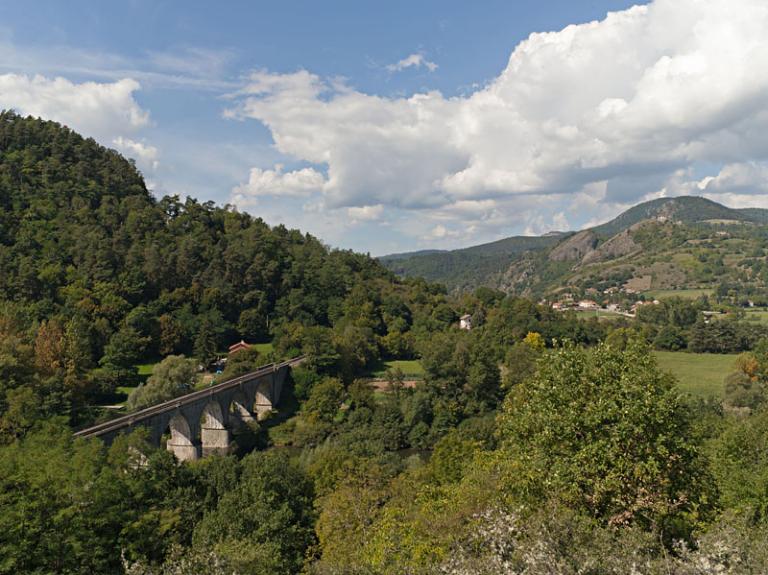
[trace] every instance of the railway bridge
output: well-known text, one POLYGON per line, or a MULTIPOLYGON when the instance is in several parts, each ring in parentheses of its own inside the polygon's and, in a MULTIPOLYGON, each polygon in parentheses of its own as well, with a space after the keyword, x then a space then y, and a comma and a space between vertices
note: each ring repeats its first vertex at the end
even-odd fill
POLYGON ((301 356, 290 360, 267 365, 245 375, 173 399, 77 432, 76 437, 99 437, 109 445, 118 434, 129 432, 139 426, 148 428, 150 440, 159 447, 164 435, 169 435, 166 447, 180 460, 192 460, 210 454, 225 453, 230 449, 231 431, 271 411, 279 401, 283 385, 291 368, 301 363, 305 358, 301 356))

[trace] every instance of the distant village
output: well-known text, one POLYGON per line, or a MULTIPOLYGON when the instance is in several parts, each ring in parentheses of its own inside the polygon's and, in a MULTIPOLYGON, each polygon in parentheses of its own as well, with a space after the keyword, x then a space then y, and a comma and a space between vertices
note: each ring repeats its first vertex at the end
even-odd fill
MULTIPOLYGON (((549 306, 553 309, 559 311, 602 311, 629 317, 634 317, 639 308, 646 305, 657 305, 660 303, 658 299, 648 300, 637 300, 633 301, 628 298, 622 301, 614 301, 601 304, 594 299, 584 298, 577 298, 573 294, 568 293, 560 295, 556 301, 542 300, 540 304, 549 306)), ((627 288, 621 288, 611 287, 602 292, 600 292, 594 288, 586 290, 587 295, 595 295, 614 296, 620 293, 631 295, 638 293, 627 288)))

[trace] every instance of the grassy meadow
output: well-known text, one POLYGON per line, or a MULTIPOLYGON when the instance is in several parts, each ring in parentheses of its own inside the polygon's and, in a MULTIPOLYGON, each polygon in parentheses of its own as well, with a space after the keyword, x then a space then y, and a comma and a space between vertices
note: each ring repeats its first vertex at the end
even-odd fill
POLYGON ((666 371, 671 372, 678 380, 681 391, 699 397, 723 397, 723 380, 733 369, 736 355, 657 351, 655 355, 661 368, 666 371))
POLYGON ((712 289, 659 289, 657 290, 644 291, 643 294, 647 299, 650 298, 661 299, 675 297, 686 299, 695 299, 703 295, 712 295, 713 291, 712 289))
POLYGON ((263 356, 264 355, 270 353, 274 350, 274 345, 270 342, 265 343, 258 343, 252 344, 252 347, 256 348, 259 354, 263 356))
POLYGON ((745 311, 745 319, 749 321, 755 321, 761 323, 768 323, 768 310, 764 309, 749 309, 745 311))
POLYGON ((424 374, 424 370, 419 360, 385 360, 379 362, 372 370, 370 376, 377 378, 384 378, 388 369, 394 369, 398 368, 402 371, 406 378, 413 379, 422 379, 424 374))

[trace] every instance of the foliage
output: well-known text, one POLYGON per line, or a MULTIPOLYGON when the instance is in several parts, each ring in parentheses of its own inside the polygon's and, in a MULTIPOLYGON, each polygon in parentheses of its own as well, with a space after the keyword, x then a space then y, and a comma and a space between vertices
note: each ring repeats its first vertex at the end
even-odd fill
POLYGON ((726 508, 746 513, 762 522, 768 521, 768 412, 763 410, 752 416, 734 421, 731 425, 727 426, 723 433, 712 442, 712 467, 722 494, 722 501, 726 508))
POLYGON ((506 488, 513 493, 540 498, 554 495, 573 508, 582 510, 610 525, 638 524, 646 528, 658 529, 667 537, 683 533, 704 516, 710 504, 707 479, 695 445, 688 438, 689 424, 670 377, 659 370, 649 350, 634 340, 623 352, 601 344, 590 353, 569 344, 551 353, 540 363, 537 374, 512 390, 505 403, 499 426, 507 466, 518 466, 518 476, 506 488))
POLYGON ((210 548, 221 557, 239 574, 290 574, 298 572, 303 564, 305 551, 314 542, 312 505, 313 497, 312 485, 302 471, 288 460, 287 456, 274 452, 254 453, 243 460, 240 478, 238 484, 222 495, 215 509, 205 515, 196 527, 193 539, 195 546, 210 548))
POLYGON ((326 371, 340 368, 347 383, 384 353, 413 354, 416 327, 423 335, 434 325, 435 309, 447 307, 443 291, 420 281, 400 281, 369 256, 328 248, 315 238, 281 226, 272 227, 231 207, 175 197, 153 198, 134 165, 116 153, 57 124, 4 112, 0 114, 0 296, 0 418, 6 409, 5 391, 30 385, 46 405, 42 412, 66 415, 76 424, 88 423, 89 411, 84 406, 100 402, 118 387, 139 383, 135 364, 169 355, 194 355, 204 366, 232 341, 275 338, 278 357, 307 352, 311 367, 326 371))
POLYGON ((199 511, 188 490, 195 487, 192 478, 183 468, 176 465, 169 454, 148 449, 139 435, 117 441, 107 457, 99 441, 72 440, 69 429, 46 425, 20 441, 0 449, 0 508, 0 573, 81 573, 86 570, 96 573, 120 572, 120 547, 131 558, 154 561, 163 556, 167 546, 188 542, 188 527, 199 511))
POLYGON ((259 352, 256 348, 252 347, 247 349, 241 350, 229 355, 227 358, 226 366, 222 375, 222 379, 226 380, 234 378, 248 373, 254 371, 264 363, 259 352))
POLYGON ((154 366, 152 374, 145 383, 133 391, 126 402, 129 410, 136 410, 169 400, 189 392, 193 389, 197 371, 197 363, 192 359, 173 355, 167 357, 161 362, 154 366))
MULTIPOLYGON (((704 284, 722 278, 711 299, 669 299, 642 307, 635 322, 586 320, 488 287, 450 297, 444 288, 419 279, 398 280, 371 257, 328 248, 313 237, 210 203, 151 196, 131 162, 55 124, 4 113, 0 115, 0 498, 0 573, 358 573, 373 574, 452 573, 656 573, 765 572, 767 427, 763 391, 768 383, 767 327, 733 312, 704 321, 701 312, 721 303, 756 297, 768 276, 762 247, 768 236, 762 226, 728 227, 726 234, 748 254, 738 264, 711 225, 647 223, 632 230, 650 270, 656 258, 674 252, 704 284), (89 423, 91 406, 138 377, 137 363, 157 363, 149 380, 129 397, 132 410, 186 393, 194 386, 197 366, 217 358, 232 340, 265 341, 274 340, 263 356, 255 348, 229 355, 224 378, 234 377, 275 359, 307 355, 286 388, 291 407, 258 427, 259 445, 291 446, 179 464, 169 452, 149 446, 143 432, 117 438, 108 450, 98 441, 74 440, 68 425, 89 423), (715 382, 728 401, 683 402, 674 391, 674 379, 659 369, 647 345, 664 350, 742 351, 726 386, 715 382), (473 330, 458 330, 457 318, 471 313, 473 330), (385 383, 364 379, 372 374, 387 378, 385 383)), ((548 259, 548 251, 565 237, 518 238, 431 259, 445 272, 470 262, 531 292, 569 277, 574 297, 624 284, 636 271, 621 258, 583 266, 548 259)), ((659 351, 664 364, 700 384, 732 357, 659 351)), ((709 214, 720 208, 684 200, 689 213, 709 214)), ((474 282, 471 265, 454 285, 474 282)))
POLYGON ((736 371, 727 376, 724 383, 725 389, 725 401, 728 405, 739 408, 755 409, 765 401, 765 392, 761 385, 751 378, 746 374, 740 371, 736 371))

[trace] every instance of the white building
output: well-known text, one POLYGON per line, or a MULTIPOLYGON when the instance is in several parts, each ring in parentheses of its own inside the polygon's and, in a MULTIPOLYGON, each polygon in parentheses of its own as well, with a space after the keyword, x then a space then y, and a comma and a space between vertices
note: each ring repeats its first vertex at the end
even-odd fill
POLYGON ((472 317, 469 313, 461 316, 459 325, 460 329, 468 330, 472 330, 472 317))

